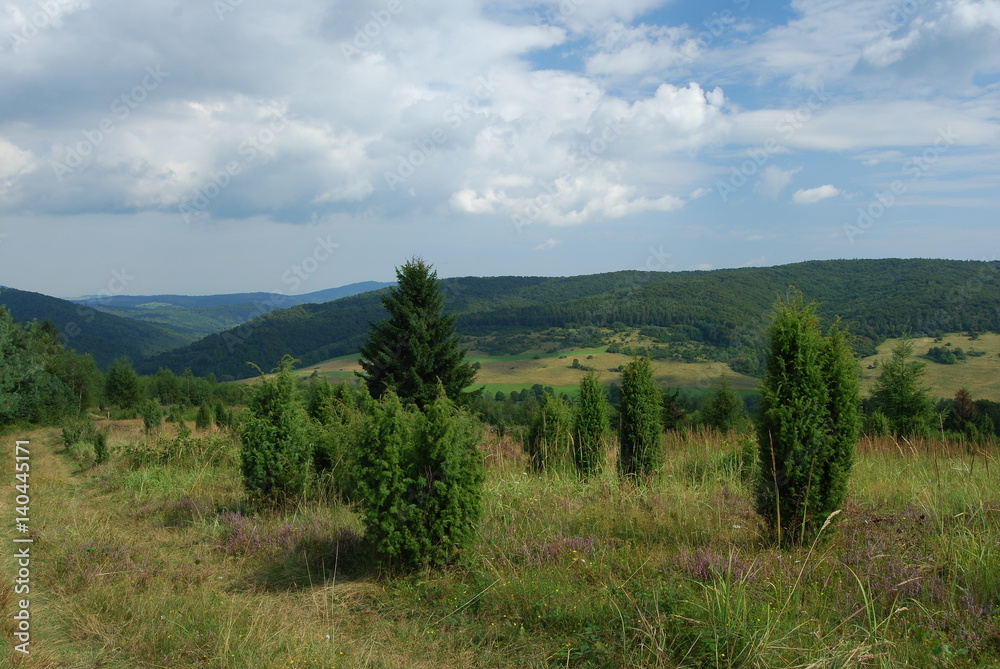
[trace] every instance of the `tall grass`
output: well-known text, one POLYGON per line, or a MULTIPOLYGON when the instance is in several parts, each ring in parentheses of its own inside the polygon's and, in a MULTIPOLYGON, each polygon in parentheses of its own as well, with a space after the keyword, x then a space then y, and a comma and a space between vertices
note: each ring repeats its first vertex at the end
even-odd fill
POLYGON ((39 445, 33 505, 38 529, 33 609, 38 655, 52 666, 158 667, 421 667, 511 666, 663 667, 989 666, 1000 662, 997 638, 1000 597, 1000 477, 993 446, 971 453, 964 444, 931 440, 909 443, 870 439, 860 444, 849 496, 837 520, 813 546, 785 550, 765 542, 751 502, 752 450, 745 437, 702 431, 664 436, 665 464, 658 476, 642 486, 619 481, 611 444, 603 470, 583 481, 568 469, 534 474, 515 439, 491 437, 483 445, 489 470, 483 521, 476 541, 456 567, 399 578, 381 574, 364 553, 357 516, 350 506, 318 492, 285 509, 252 510, 244 506, 233 438, 223 431, 179 439, 170 429, 146 438, 139 420, 110 424, 108 462, 81 467, 63 454, 54 429, 30 435, 39 445))

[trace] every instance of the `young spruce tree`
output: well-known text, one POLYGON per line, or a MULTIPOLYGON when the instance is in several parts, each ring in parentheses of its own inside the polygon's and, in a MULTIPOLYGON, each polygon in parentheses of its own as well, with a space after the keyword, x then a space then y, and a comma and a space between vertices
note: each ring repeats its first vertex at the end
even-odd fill
POLYGON ((760 472, 757 484, 757 510, 781 543, 812 541, 828 516, 840 507, 845 496, 855 447, 860 433, 860 372, 846 334, 837 324, 825 335, 821 332, 815 304, 804 305, 801 294, 796 294, 788 301, 779 301, 769 330, 770 346, 767 354, 765 375, 761 385, 762 403, 758 437, 760 472))
POLYGON ((364 372, 358 375, 365 381, 372 397, 378 399, 388 390, 393 390, 404 404, 415 404, 422 409, 436 401, 439 383, 451 400, 459 401, 463 390, 475 379, 475 370, 464 360, 465 352, 455 331, 455 314, 444 314, 444 299, 436 272, 420 258, 414 258, 396 270, 397 284, 381 300, 390 317, 371 327, 366 341, 361 348, 360 364, 364 372))
POLYGON ((905 340, 898 343, 893 347, 890 359, 881 365, 881 373, 872 388, 872 396, 875 406, 887 417, 891 432, 904 437, 926 435, 931 429, 933 418, 933 402, 922 382, 926 367, 925 363, 907 361, 913 351, 912 341, 905 340))
POLYGON ((661 414, 661 392, 654 381, 651 363, 648 358, 637 358, 627 364, 622 373, 621 397, 619 407, 619 434, 620 446, 619 469, 623 475, 630 476, 649 477, 661 467, 663 458, 661 438, 662 429, 661 414))

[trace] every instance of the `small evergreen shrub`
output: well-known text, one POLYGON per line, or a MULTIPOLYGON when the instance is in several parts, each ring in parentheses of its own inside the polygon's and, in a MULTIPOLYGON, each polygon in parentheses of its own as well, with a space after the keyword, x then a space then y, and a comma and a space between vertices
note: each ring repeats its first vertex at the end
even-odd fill
POLYGON ((604 461, 609 427, 609 407, 606 394, 595 375, 592 371, 584 377, 580 385, 580 402, 576 413, 574 427, 575 440, 574 459, 578 471, 585 476, 590 475, 598 471, 604 461))
POLYGON ((555 467, 559 464, 568 462, 573 448, 573 415, 569 406, 560 398, 543 393, 540 408, 526 436, 525 451, 535 472, 555 467))
POLYGON ((195 425, 198 430, 206 430, 212 427, 214 421, 212 413, 207 404, 203 403, 199 407, 195 420, 195 425))
POLYGON ((619 407, 619 436, 620 446, 619 467, 621 474, 628 476, 649 477, 659 470, 663 463, 661 408, 662 393, 654 382, 651 364, 649 358, 638 358, 627 364, 622 373, 621 397, 619 407))
POLYGON ((297 382, 292 373, 292 360, 287 355, 281 362, 277 372, 272 378, 261 377, 260 382, 253 387, 238 429, 241 446, 241 470, 246 489, 252 496, 273 497, 295 496, 304 492, 309 481, 312 450, 307 438, 307 417, 297 395, 297 382))
POLYGON ((356 465, 356 489, 367 540, 376 553, 392 568, 414 570, 426 566, 440 566, 454 561, 473 538, 482 512, 482 486, 484 479, 482 457, 477 448, 480 435, 477 421, 443 396, 427 407, 425 414, 415 409, 404 408, 395 394, 390 392, 367 415, 360 432, 356 465))
POLYGON ((843 504, 860 429, 860 376, 858 366, 846 333, 836 324, 824 335, 820 328, 815 304, 804 305, 801 294, 796 294, 790 301, 778 301, 768 335, 770 342, 762 385, 762 403, 759 430, 759 471, 756 488, 757 510, 780 543, 808 542, 812 540, 827 518, 843 504))

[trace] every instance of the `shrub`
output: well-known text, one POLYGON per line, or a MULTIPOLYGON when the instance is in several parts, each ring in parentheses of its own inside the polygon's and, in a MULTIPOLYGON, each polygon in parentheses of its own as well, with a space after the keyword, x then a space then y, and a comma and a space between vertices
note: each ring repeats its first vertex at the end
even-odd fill
POLYGON ((271 379, 262 375, 258 384, 252 387, 251 394, 238 429, 241 445, 241 469, 245 486, 252 495, 273 496, 297 495, 305 491, 310 475, 311 448, 307 440, 307 418, 304 409, 298 401, 296 380, 292 373, 292 358, 284 356, 276 373, 271 379))
POLYGON ((572 447, 573 416, 569 407, 563 400, 548 393, 543 393, 539 411, 527 433, 525 449, 533 468, 538 471, 553 467, 558 463, 568 461, 572 447))
POLYGON ((841 505, 845 495, 860 427, 859 370, 846 334, 837 324, 825 336, 820 329, 815 304, 804 305, 800 293, 791 300, 778 302, 769 331, 770 342, 762 388, 761 418, 758 437, 760 470, 757 481, 757 510, 780 541, 805 541, 811 539, 827 517, 841 505))
POLYGON ((622 372, 621 398, 619 407, 620 421, 619 433, 620 447, 619 467, 623 475, 649 477, 661 467, 663 458, 661 439, 662 426, 661 419, 661 402, 662 396, 653 379, 651 364, 649 358, 638 358, 629 363, 622 372))
POLYGON ((727 379, 723 377, 717 387, 711 392, 707 401, 701 412, 703 422, 708 425, 717 429, 724 433, 729 431, 740 430, 746 427, 748 420, 741 399, 730 387, 727 379))
POLYGON ((373 549, 390 567, 411 570, 430 565, 442 565, 452 562, 473 537, 482 511, 481 501, 484 476, 482 457, 477 448, 479 437, 478 422, 469 414, 456 408, 445 396, 426 407, 426 415, 418 410, 405 408, 391 391, 366 416, 360 431, 356 469, 356 489, 367 540, 373 549))
POLYGON ((195 420, 195 425, 198 430, 206 430, 213 426, 213 415, 207 404, 202 403, 199 407, 195 420))
POLYGON ((575 418, 574 430, 575 438, 575 463, 579 472, 584 475, 590 475, 597 471, 603 463, 609 426, 609 408, 606 395, 595 374, 591 372, 585 376, 580 385, 580 402, 575 418))
POLYGON ((485 476, 481 455, 477 448, 480 436, 478 423, 467 413, 458 410, 449 399, 441 397, 427 408, 417 435, 414 457, 414 495, 417 505, 418 529, 423 531, 421 546, 422 555, 413 564, 425 563, 442 565, 453 561, 474 537, 482 512, 482 487, 485 476))
POLYGON ((148 399, 142 404, 141 413, 146 434, 150 434, 153 430, 161 426, 163 419, 163 414, 159 402, 153 399, 148 399))

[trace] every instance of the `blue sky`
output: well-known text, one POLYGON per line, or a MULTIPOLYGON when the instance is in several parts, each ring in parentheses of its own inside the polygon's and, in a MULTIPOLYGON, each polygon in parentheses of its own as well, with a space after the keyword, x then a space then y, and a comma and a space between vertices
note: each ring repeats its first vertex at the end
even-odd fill
POLYGON ((359 2, 212 0, 140 3, 117 0, 15 0, 0 11, 0 284, 57 295, 313 291, 362 280, 389 280, 405 258, 420 254, 444 276, 582 274, 623 269, 681 270, 780 264, 812 259, 868 257, 997 258, 1000 253, 1000 0, 796 0, 788 4, 748 0, 585 0, 486 2, 383 0, 359 2))

